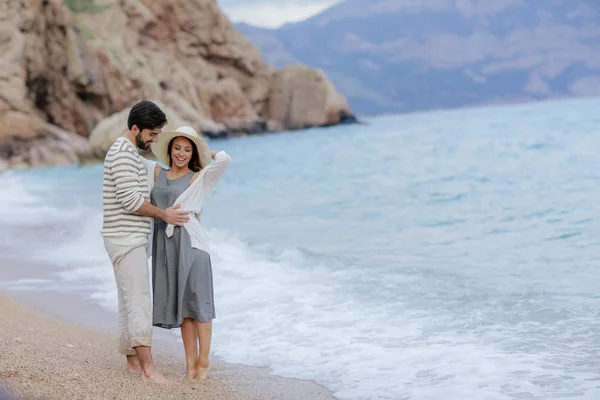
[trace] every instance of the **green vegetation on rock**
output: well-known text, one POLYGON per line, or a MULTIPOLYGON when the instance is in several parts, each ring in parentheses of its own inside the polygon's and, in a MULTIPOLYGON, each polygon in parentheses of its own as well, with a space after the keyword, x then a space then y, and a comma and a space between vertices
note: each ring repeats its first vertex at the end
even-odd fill
POLYGON ((75 13, 98 13, 103 11, 110 7, 109 5, 96 4, 96 0, 64 0, 65 3, 70 10, 75 13))
POLYGON ((80 21, 77 21, 76 24, 77 27, 85 39, 90 40, 96 39, 94 33, 90 27, 84 23, 80 21))

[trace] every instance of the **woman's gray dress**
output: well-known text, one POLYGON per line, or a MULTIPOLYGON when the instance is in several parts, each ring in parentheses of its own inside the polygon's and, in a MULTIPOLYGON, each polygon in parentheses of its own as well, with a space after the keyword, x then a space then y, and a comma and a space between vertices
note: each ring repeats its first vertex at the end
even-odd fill
MULTIPOLYGON (((163 220, 154 220, 154 226, 152 250, 153 314, 153 326, 165 328, 179 328, 184 318, 192 318, 201 322, 210 322, 215 316, 212 270, 210 255, 204 251, 191 247, 191 240, 185 228, 175 226, 172 237, 167 237, 165 232, 167 225, 163 220)), ((193 172, 174 180, 167 180, 165 170, 161 169, 150 195, 152 204, 160 208, 165 209, 172 206, 176 200, 190 185, 193 172)))

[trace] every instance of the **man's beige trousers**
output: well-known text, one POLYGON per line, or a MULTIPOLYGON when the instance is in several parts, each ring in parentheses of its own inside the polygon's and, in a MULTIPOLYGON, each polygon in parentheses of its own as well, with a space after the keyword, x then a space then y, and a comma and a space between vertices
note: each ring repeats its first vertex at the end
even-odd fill
POLYGON ((119 353, 126 355, 135 355, 134 346, 152 346, 152 301, 150 288, 148 262, 146 244, 134 246, 121 246, 104 240, 104 244, 113 266, 118 297, 118 316, 120 332, 119 347, 119 353))

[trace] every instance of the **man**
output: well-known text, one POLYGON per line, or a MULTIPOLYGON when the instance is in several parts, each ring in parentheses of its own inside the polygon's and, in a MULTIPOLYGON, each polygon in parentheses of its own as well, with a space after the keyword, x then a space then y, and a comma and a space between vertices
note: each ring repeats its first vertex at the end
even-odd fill
POLYGON ((137 149, 147 150, 157 139, 167 121, 165 114, 158 106, 149 101, 141 101, 133 106, 128 116, 127 129, 124 135, 118 138, 108 151, 104 163, 103 194, 103 221, 102 234, 106 250, 113 265, 118 295, 118 308, 120 332, 119 352, 127 357, 128 370, 132 373, 141 373, 144 379, 159 383, 169 384, 174 382, 167 379, 155 366, 151 355, 152 333, 152 302, 150 290, 147 252, 148 238, 154 218, 161 219, 168 223, 180 226, 189 220, 187 213, 178 210, 178 205, 165 210, 153 206, 149 201, 146 164, 137 149))

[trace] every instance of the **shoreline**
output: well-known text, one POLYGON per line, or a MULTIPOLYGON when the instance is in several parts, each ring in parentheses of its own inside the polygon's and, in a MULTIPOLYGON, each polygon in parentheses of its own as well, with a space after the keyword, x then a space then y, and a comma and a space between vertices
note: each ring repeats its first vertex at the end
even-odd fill
MULTIPOLYGON (((14 290, 0 285, 0 315, 3 323, 0 327, 0 395, 4 389, 19 399, 95 399, 112 398, 135 399, 139 398, 167 400, 192 397, 229 400, 265 399, 314 400, 335 399, 332 392, 313 381, 286 378, 272 375, 268 368, 227 363, 213 356, 214 367, 207 381, 183 382, 172 389, 142 382, 141 378, 130 376, 126 371, 124 358, 117 351, 117 315, 85 299, 79 293, 42 290, 14 290)), ((180 380, 185 376, 184 347, 169 330, 153 328, 153 355, 158 367, 170 378, 180 380)), ((42 279, 55 271, 42 263, 19 260, 2 251, 0 275, 0 284, 19 279, 42 279)))

